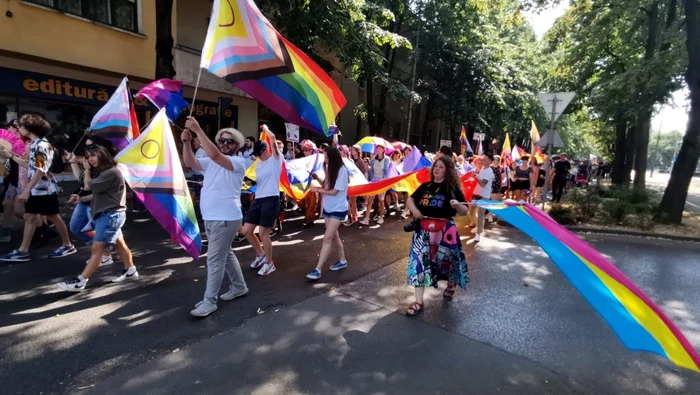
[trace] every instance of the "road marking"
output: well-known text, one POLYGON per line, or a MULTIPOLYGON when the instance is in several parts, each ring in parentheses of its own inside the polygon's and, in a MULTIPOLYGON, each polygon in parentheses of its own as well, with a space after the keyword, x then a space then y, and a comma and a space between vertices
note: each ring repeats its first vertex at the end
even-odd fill
POLYGON ((700 209, 700 206, 697 205, 689 202, 690 201, 686 201, 685 203, 692 206, 697 208, 700 209))

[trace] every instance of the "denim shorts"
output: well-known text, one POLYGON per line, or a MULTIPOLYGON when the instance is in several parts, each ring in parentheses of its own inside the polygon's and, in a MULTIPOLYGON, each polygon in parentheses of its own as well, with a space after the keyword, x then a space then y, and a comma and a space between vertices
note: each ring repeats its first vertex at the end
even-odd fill
POLYGON ((22 189, 17 187, 13 185, 9 185, 5 193, 4 200, 6 201, 10 201, 14 199, 20 194, 22 193, 22 189))
POLYGON ((114 244, 118 238, 122 235, 121 229, 125 222, 126 218, 126 213, 123 211, 110 211, 101 213, 93 220, 95 233, 93 241, 98 242, 103 242, 109 244, 114 244))
POLYGON ((348 215, 348 211, 336 212, 328 212, 324 210, 323 210, 322 214, 323 218, 328 218, 343 221, 345 220, 347 215, 348 215))

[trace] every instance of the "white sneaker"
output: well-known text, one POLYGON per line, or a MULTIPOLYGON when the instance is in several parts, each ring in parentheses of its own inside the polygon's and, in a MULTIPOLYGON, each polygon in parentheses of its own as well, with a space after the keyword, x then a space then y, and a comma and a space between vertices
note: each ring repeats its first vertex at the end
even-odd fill
POLYGON ((117 283, 123 282, 127 280, 134 279, 138 278, 139 275, 135 268, 134 269, 130 274, 129 270, 125 269, 120 276, 112 280, 112 282, 117 283))
POLYGON ((261 267, 265 264, 267 263, 267 261, 265 255, 263 254, 264 255, 260 255, 256 256, 255 260, 251 263, 250 267, 253 269, 257 269, 261 267))
POLYGON ((266 276, 276 271, 276 268, 274 264, 266 261, 258 273, 258 275, 265 276, 266 276))
MULTIPOLYGON (((99 267, 101 267, 109 265, 114 263, 113 259, 110 254, 110 256, 103 256, 101 259, 101 261, 99 267)), ((89 260, 90 262, 89 258, 86 262, 86 265, 89 264, 89 260)))
POLYGON ((481 241, 481 239, 480 234, 476 234, 473 240, 474 240, 475 243, 477 243, 481 241))
POLYGON ((82 281, 78 278, 74 278, 76 279, 66 281, 61 283, 58 283, 57 286, 62 289, 69 292, 80 292, 84 290, 86 285, 87 281, 82 281))
POLYGON ((378 225, 382 225, 384 222, 384 217, 380 217, 377 222, 378 225))
POLYGON ((227 292, 219 297, 220 300, 224 300, 227 301, 235 299, 239 297, 241 297, 247 294, 249 290, 246 288, 242 291, 236 290, 232 287, 231 287, 228 292, 227 292))
POLYGON ((196 308, 189 313, 192 315, 198 317, 206 317, 214 312, 218 309, 217 305, 212 303, 208 301, 203 301, 198 303, 196 308))

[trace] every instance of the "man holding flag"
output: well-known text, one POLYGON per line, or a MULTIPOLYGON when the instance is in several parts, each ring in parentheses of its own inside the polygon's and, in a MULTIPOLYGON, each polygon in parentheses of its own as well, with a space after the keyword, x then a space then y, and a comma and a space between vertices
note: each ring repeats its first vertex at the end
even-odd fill
POLYGON ((208 138, 194 118, 189 117, 185 124, 187 128, 181 135, 183 146, 183 158, 186 165, 203 173, 206 179, 201 192, 200 207, 208 239, 207 268, 207 282, 204 297, 190 313, 194 316, 205 317, 217 310, 218 295, 225 272, 231 281, 230 290, 221 296, 221 300, 231 300, 246 294, 248 290, 237 258, 231 249, 233 239, 241 225, 242 217, 240 194, 246 167, 245 159, 235 154, 244 143, 244 137, 237 129, 229 128, 220 130, 216 137, 217 147, 208 138), (201 142, 201 147, 209 157, 197 158, 192 150, 190 130, 194 132, 201 142), (221 204, 226 201, 233 204, 221 204))

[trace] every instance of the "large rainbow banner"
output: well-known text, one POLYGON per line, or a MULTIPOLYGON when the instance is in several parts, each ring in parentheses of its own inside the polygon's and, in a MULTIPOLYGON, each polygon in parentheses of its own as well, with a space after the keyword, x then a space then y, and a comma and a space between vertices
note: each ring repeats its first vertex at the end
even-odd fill
POLYGON ((200 66, 213 74, 226 80, 241 89, 288 121, 304 128, 331 136, 330 125, 334 124, 336 116, 346 104, 346 100, 331 77, 304 53, 280 35, 260 11, 252 0, 214 0, 212 13, 201 59, 200 66))
POLYGON ((158 113, 144 131, 115 157, 119 168, 128 184, 153 216, 168 233, 195 259, 199 257, 201 250, 201 237, 193 204, 178 155, 175 143, 164 107, 158 113))
POLYGON ((525 233, 537 242, 585 299, 592 305, 611 327, 626 347, 633 350, 652 352, 668 359, 679 366, 700 372, 700 357, 688 340, 656 304, 637 286, 617 268, 591 246, 557 223, 546 214, 531 204, 520 204, 513 202, 475 201, 477 205, 485 208, 525 233))

